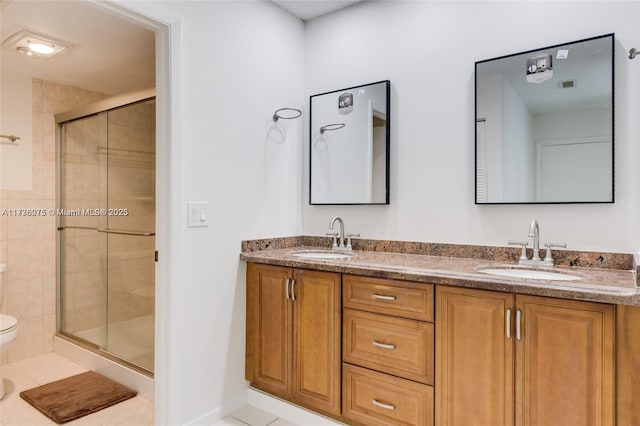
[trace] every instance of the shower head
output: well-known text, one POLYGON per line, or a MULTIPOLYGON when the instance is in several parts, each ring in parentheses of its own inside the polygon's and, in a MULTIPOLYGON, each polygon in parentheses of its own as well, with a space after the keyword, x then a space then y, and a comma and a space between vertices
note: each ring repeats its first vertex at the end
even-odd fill
POLYGON ((639 51, 635 48, 631 48, 629 52, 629 54, 628 58, 630 59, 634 59, 637 53, 639 53, 639 51))

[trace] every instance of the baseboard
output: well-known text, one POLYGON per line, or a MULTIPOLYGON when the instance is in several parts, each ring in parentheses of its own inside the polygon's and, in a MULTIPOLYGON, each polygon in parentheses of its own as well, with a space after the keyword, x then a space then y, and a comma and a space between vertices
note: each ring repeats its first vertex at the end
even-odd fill
POLYGON ((267 412, 294 424, 309 426, 344 426, 344 424, 306 409, 294 405, 253 388, 249 388, 247 392, 248 404, 267 412))
POLYGON ((184 424, 184 426, 194 426, 213 425, 220 420, 232 413, 238 410, 247 404, 247 395, 243 392, 241 396, 232 401, 226 403, 184 424))

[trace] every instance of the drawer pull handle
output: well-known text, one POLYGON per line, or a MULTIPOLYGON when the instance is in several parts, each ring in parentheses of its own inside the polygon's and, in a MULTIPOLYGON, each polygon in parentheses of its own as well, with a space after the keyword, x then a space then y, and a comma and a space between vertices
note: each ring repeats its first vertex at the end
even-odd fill
POLYGON ((394 296, 390 296, 377 294, 373 294, 373 298, 375 299, 389 301, 395 301, 396 299, 396 297, 394 296))
POLYGON ((385 349, 395 349, 396 347, 396 345, 392 344, 387 344, 379 342, 374 340, 374 341, 371 342, 374 346, 385 349))
POLYGON ((390 404, 386 404, 381 402, 376 399, 373 399, 371 402, 375 405, 381 408, 383 408, 389 410, 395 410, 396 407, 395 406, 390 404))
POLYGON ((287 278, 286 281, 285 289, 286 297, 287 300, 291 300, 290 293, 290 285, 291 279, 289 278, 287 278))

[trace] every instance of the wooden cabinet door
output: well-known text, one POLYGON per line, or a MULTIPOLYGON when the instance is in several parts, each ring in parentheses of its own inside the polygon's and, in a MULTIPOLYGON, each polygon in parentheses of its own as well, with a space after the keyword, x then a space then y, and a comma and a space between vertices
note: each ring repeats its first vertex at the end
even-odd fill
POLYGON ((617 419, 618 425, 640 425, 640 409, 638 409, 638 395, 640 395, 640 307, 634 306, 617 305, 616 310, 616 385, 617 419))
POLYGON ((435 401, 436 425, 449 426, 489 425, 493 426, 514 425, 514 378, 513 374, 514 362, 514 334, 507 338, 507 311, 513 309, 515 297, 511 294, 470 289, 436 286, 436 368, 435 401))
POLYGON ((329 413, 339 415, 340 411, 341 325, 341 277, 339 273, 334 273, 305 270, 295 270, 294 301, 294 373, 293 394, 296 401, 329 413))
POLYGON ((287 290, 288 280, 293 277, 291 268, 248 263, 247 268, 247 307, 246 342, 246 367, 245 376, 254 386, 273 394, 287 398, 291 397, 292 379, 292 337, 293 305, 287 297, 287 290))
POLYGON ((516 301, 517 308, 522 314, 521 340, 516 342, 516 392, 519 402, 516 408, 516 424, 524 426, 585 425, 602 426, 615 424, 614 403, 614 306, 595 303, 540 297, 518 295, 516 301))

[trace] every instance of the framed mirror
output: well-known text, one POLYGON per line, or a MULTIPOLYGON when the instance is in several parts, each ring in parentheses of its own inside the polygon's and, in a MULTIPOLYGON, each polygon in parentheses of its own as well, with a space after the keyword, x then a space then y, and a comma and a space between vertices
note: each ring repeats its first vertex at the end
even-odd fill
POLYGON ((390 97, 390 81, 386 80, 374 83, 342 89, 310 96, 310 205, 362 204, 389 204, 390 97))
POLYGON ((475 204, 614 203, 614 34, 605 35, 481 61, 475 63, 475 204))

